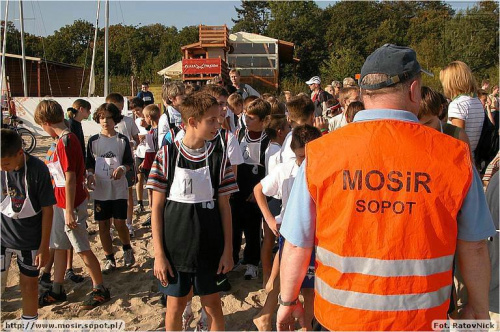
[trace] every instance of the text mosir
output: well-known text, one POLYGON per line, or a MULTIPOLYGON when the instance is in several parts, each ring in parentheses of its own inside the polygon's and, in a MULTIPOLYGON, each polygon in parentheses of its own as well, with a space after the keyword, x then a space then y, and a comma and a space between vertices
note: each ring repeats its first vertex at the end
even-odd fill
POLYGON ((424 192, 431 193, 430 185, 431 177, 428 173, 416 171, 406 171, 392 170, 385 173, 379 170, 364 171, 359 169, 357 170, 343 170, 343 190, 363 190, 378 191, 384 188, 390 191, 396 192, 400 191, 411 192, 424 192))

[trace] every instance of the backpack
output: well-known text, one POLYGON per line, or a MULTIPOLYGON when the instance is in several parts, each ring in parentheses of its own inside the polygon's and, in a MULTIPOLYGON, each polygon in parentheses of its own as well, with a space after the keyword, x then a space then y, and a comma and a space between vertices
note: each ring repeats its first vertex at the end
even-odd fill
POLYGON ((498 152, 499 146, 499 137, 498 133, 495 129, 495 127, 490 121, 486 113, 482 124, 483 125, 480 137, 476 148, 474 152, 474 158, 476 162, 480 167, 481 172, 485 171, 484 170, 493 159, 498 152))

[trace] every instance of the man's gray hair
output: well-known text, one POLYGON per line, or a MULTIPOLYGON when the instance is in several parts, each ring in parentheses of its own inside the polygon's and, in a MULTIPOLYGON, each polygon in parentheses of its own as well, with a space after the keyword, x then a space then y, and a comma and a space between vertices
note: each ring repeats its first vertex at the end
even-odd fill
MULTIPOLYGON (((407 80, 403 82, 399 82, 393 85, 386 87, 374 90, 360 89, 360 93, 361 97, 366 96, 370 96, 386 94, 394 93, 403 92, 408 90, 412 82, 420 78, 421 74, 419 73, 412 78, 407 80)), ((390 76, 386 74, 368 74, 362 79, 361 85, 374 85, 389 80, 390 76)))

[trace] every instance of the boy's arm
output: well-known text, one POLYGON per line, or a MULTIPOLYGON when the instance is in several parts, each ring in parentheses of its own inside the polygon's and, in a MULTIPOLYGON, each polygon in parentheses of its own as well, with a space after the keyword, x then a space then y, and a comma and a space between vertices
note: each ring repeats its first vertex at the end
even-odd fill
POLYGON ((231 271, 234 265, 232 254, 233 249, 232 246, 232 221, 231 210, 229 200, 230 195, 218 195, 218 207, 220 212, 222 224, 224 239, 224 250, 222 256, 220 260, 219 266, 217 274, 224 273, 231 271))
POLYGON ((42 207, 42 229, 41 240, 39 248, 37 252, 34 264, 37 266, 37 269, 41 269, 46 264, 49 259, 50 255, 49 250, 49 243, 52 224, 53 212, 53 206, 51 205, 42 207))
POLYGON ((261 211, 265 221, 276 236, 278 235, 278 232, 275 218, 272 214, 270 210, 268 205, 266 196, 263 193, 263 187, 261 183, 259 182, 254 188, 254 195, 257 203, 261 211))
POLYGON ((154 255, 154 275, 164 286, 168 284, 168 275, 174 278, 174 274, 166 256, 163 245, 163 217, 164 205, 166 194, 153 189, 152 194, 151 224, 152 230, 153 245, 154 255))
POLYGON ((65 222, 67 226, 71 229, 77 228, 76 218, 74 212, 74 205, 76 193, 76 176, 75 172, 71 171, 67 171, 65 174, 66 181, 65 186, 65 197, 66 201, 65 214, 65 222))

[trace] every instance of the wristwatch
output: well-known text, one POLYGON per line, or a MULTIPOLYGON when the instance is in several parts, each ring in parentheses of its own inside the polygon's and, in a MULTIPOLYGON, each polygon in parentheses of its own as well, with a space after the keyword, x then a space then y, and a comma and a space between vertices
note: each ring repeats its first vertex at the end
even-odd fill
POLYGON ((283 306, 292 306, 296 305, 299 301, 298 297, 293 301, 283 301, 281 297, 281 294, 279 294, 278 297, 278 303, 283 306))

